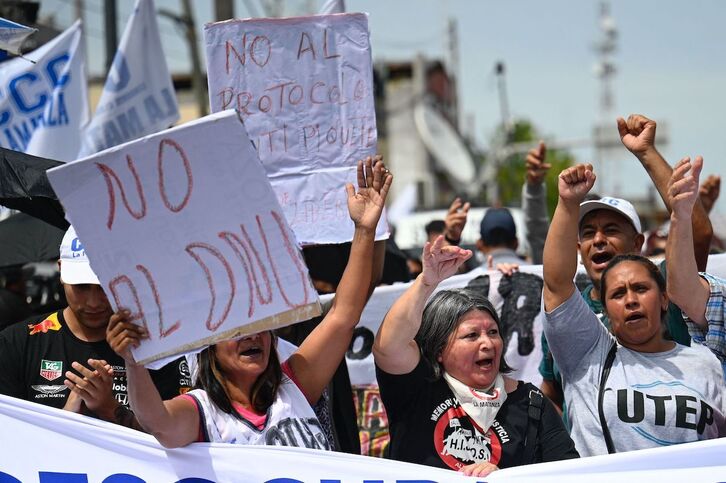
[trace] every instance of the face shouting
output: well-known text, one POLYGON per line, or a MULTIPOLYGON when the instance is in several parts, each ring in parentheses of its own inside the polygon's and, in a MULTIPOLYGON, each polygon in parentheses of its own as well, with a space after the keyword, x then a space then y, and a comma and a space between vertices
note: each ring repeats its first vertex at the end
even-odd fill
POLYGON ((270 351, 272 350, 272 336, 270 330, 234 340, 226 341, 216 344, 216 357, 220 368, 228 379, 234 381, 243 379, 247 382, 254 382, 260 374, 264 372, 269 362, 270 351))
POLYGON ((643 242, 643 235, 636 232, 631 223, 622 215, 608 209, 600 209, 587 214, 582 220, 579 229, 579 239, 578 246, 583 264, 595 287, 599 289, 601 276, 609 261, 616 255, 634 253, 639 253, 643 242))
POLYGON ((641 352, 661 352, 668 349, 668 342, 663 338, 662 315, 667 308, 668 302, 666 294, 661 292, 656 282, 641 263, 630 261, 624 261, 611 268, 607 274, 606 293, 602 296, 611 325, 613 333, 621 344, 627 348, 641 352))
POLYGON ((492 385, 498 373, 503 350, 503 342, 496 322, 488 312, 473 309, 461 317, 455 330, 450 336, 446 346, 438 358, 444 369, 447 373, 464 384, 477 389, 485 389, 492 385))

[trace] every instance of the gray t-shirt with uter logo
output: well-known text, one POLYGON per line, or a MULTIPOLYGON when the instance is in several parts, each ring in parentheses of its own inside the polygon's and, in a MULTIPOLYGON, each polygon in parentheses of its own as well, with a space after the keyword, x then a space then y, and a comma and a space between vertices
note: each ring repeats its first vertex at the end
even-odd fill
MULTIPOLYGON (((673 349, 658 353, 642 353, 619 346, 605 387, 603 402, 605 419, 617 452, 635 450, 715 438, 726 435, 726 390, 719 361, 706 348, 696 345, 689 347, 677 344, 673 349)), ((544 329, 553 356, 561 371, 568 417, 572 427, 571 436, 581 456, 608 454, 600 423, 597 404, 600 378, 607 355, 615 339, 601 323, 577 291, 573 290, 572 296, 558 307, 546 314, 544 329)))

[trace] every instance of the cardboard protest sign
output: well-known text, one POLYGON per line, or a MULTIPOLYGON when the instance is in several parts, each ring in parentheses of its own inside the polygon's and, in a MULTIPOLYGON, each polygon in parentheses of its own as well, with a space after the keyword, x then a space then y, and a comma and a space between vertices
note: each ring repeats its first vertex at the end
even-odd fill
POLYGON ((145 364, 221 340, 286 325, 320 314, 318 299, 297 246, 243 126, 234 111, 226 111, 110 149, 96 155, 49 171, 47 175, 72 221, 92 265, 115 309, 122 306, 129 309, 137 323, 146 325, 151 337, 133 352, 137 360, 145 364))
MULTIPOLYGON (((337 188, 347 182, 355 182, 355 166, 359 159, 375 154, 377 139, 374 104, 371 55, 366 14, 343 14, 298 18, 232 20, 205 25, 205 37, 210 101, 212 112, 235 108, 239 111, 288 221, 301 244, 336 243, 351 240, 354 226, 347 215, 345 194, 337 188)), ((387 227, 383 216, 376 238, 386 238, 387 227)))

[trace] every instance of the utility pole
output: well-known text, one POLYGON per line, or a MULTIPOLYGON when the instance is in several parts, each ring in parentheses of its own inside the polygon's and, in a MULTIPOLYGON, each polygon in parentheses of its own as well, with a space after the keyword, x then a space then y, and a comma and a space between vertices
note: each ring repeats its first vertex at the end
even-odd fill
POLYGON ((214 4, 215 10, 215 21, 222 21, 235 18, 234 9, 234 4, 232 0, 215 0, 214 4))
POLYGON ((506 68, 503 61, 496 61, 494 71, 496 75, 501 117, 501 131, 500 135, 496 137, 490 151, 490 159, 485 166, 481 174, 482 178, 481 181, 487 188, 487 199, 492 206, 496 206, 500 203, 499 188, 497 177, 501 163, 506 159, 505 153, 510 142, 511 121, 506 84, 506 68))
POLYGON ((619 161, 610 155, 612 151, 611 138, 608 134, 612 132, 614 100, 613 85, 613 80, 617 71, 613 57, 617 49, 617 42, 618 33, 611 15, 609 3, 604 1, 600 5, 600 12, 599 25, 602 35, 600 39, 594 46, 595 52, 600 56, 594 68, 595 74, 600 81, 599 117, 593 135, 595 147, 596 163, 596 172, 605 174, 601 179, 600 188, 603 192, 621 196, 620 171, 617 165, 619 161))
POLYGON ((204 116, 209 113, 208 108, 209 104, 205 89, 204 77, 202 72, 201 61, 198 49, 195 22, 190 0, 181 0, 183 13, 180 15, 167 9, 158 9, 159 15, 167 17, 176 23, 183 31, 186 38, 190 54, 192 87, 198 106, 198 112, 200 117, 204 116))
POLYGON ((458 29, 456 18, 450 17, 448 20, 448 40, 449 62, 448 68, 449 72, 451 104, 454 112, 450 119, 454 122, 454 126, 458 131, 460 124, 459 108, 458 99, 458 89, 460 69, 459 56, 458 29))
POLYGON ((198 105, 200 117, 208 114, 208 100, 205 91, 204 80, 202 72, 201 61, 198 49, 195 20, 194 20, 192 8, 190 0, 182 0, 183 12, 183 23, 185 27, 187 40, 192 64, 192 85, 198 105))
POLYGON ((105 39, 106 59, 106 71, 109 72, 117 49, 118 36, 117 31, 117 15, 116 0, 104 0, 105 39))

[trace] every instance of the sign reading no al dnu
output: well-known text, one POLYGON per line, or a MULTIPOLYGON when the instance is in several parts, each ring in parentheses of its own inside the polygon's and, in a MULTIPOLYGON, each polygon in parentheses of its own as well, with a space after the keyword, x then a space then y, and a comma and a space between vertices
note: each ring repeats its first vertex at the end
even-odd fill
POLYGON ((287 325, 320 313, 319 302, 294 238, 244 128, 234 111, 227 111, 112 148, 94 156, 48 171, 48 176, 85 247, 92 266, 114 306, 129 308, 134 319, 148 329, 150 336, 133 354, 143 364, 239 335, 287 325))
MULTIPOLYGON (((359 13, 295 18, 232 20, 205 25, 205 37, 210 101, 213 112, 234 108, 238 110, 268 175, 284 213, 301 244, 344 242, 352 239, 353 225, 348 216, 344 182, 356 182, 355 166, 359 159, 375 154, 377 139, 374 104, 371 56, 367 16, 359 13)), ((376 238, 385 238, 387 227, 383 216, 376 238)))

